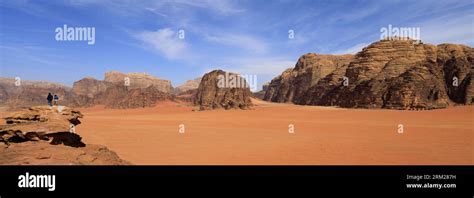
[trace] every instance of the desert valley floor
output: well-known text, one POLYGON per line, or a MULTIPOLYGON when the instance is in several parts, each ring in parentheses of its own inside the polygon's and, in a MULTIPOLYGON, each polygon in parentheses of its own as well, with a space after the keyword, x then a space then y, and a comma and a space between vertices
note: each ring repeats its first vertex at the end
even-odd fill
POLYGON ((120 157, 134 164, 296 164, 300 165, 315 164, 473 164, 474 106, 463 106, 437 110, 417 111, 350 109, 270 103, 254 100, 256 106, 251 110, 228 110, 192 111, 193 107, 175 103, 162 104, 152 108, 120 110, 97 107, 80 109, 85 116, 76 131, 84 138, 84 142, 95 144, 102 144, 117 152, 120 157), (179 133, 179 124, 184 124, 185 133, 179 133), (288 133, 289 124, 294 124, 294 133, 288 133), (399 134, 398 124, 403 124, 404 132, 399 134))

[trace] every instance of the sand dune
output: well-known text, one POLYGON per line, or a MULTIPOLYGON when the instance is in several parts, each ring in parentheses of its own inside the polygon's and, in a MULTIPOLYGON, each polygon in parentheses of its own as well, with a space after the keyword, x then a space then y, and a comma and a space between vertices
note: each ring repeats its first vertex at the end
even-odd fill
POLYGON ((193 107, 175 103, 163 104, 153 108, 121 110, 112 110, 99 107, 80 109, 84 116, 83 123, 77 127, 77 131, 88 143, 105 145, 118 153, 120 157, 135 164, 378 164, 473 164, 474 106, 463 106, 437 110, 423 111, 374 110, 308 106, 300 106, 289 104, 277 104, 254 100, 254 110, 230 110, 192 111, 193 107), (179 124, 185 124, 185 133, 179 133, 179 124), (398 124, 404 124, 404 133, 398 133, 398 124), (289 124, 293 124, 295 128, 294 133, 289 133, 289 124))

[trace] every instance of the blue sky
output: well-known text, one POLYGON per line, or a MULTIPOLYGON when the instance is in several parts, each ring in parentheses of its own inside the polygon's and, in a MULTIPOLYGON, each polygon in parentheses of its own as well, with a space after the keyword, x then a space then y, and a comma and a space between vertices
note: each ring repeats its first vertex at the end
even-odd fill
POLYGON ((456 43, 474 46, 474 4, 473 0, 455 1, 367 1, 353 0, 349 1, 249 0, 195 0, 134 1, 130 0, 67 0, 63 1, 47 0, 0 0, 0 77, 20 77, 27 80, 45 80, 63 83, 70 86, 74 82, 88 75, 102 80, 105 71, 116 70, 124 72, 146 72, 164 79, 171 80, 174 86, 203 75, 204 73, 217 68, 247 74, 257 74, 259 85, 267 82, 287 68, 293 67, 299 56, 309 52, 328 54, 354 53, 380 38, 380 29, 389 25, 400 27, 420 27, 422 41, 433 44, 448 43, 456 43), (56 28, 65 24, 71 27, 95 27, 95 45, 89 45, 84 41, 59 42, 55 40, 56 28), (178 39, 178 30, 185 30, 185 39, 178 39), (288 38, 288 30, 295 30, 294 40, 288 38))

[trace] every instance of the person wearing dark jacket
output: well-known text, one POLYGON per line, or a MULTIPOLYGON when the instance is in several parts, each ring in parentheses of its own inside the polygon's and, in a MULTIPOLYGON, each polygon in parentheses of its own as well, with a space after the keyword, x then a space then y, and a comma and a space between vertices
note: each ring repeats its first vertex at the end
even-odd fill
POLYGON ((47 99, 48 103, 48 106, 52 106, 53 96, 51 93, 48 93, 47 99))
POLYGON ((53 98, 53 105, 55 105, 56 106, 58 102, 59 99, 58 95, 55 94, 53 98))

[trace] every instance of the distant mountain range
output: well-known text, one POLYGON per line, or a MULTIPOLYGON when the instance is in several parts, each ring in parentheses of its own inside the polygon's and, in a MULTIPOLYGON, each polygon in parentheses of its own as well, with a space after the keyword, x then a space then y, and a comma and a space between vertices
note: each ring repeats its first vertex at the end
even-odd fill
POLYGON ((128 108, 149 107, 153 106, 159 101, 170 100, 174 100, 174 96, 180 94, 182 90, 196 89, 198 85, 190 83, 185 84, 181 87, 173 88, 170 81, 157 78, 145 73, 131 73, 125 74, 117 71, 106 72, 103 80, 98 80, 91 77, 86 77, 74 83, 72 88, 60 84, 35 81, 21 81, 20 87, 15 85, 15 79, 11 78, 0 78, 0 105, 14 109, 45 104, 47 94, 52 93, 57 94, 60 98, 59 104, 76 107, 84 107, 96 105, 103 105, 108 108, 128 108))
MULTIPOLYGON (((388 39, 374 42, 355 55, 326 55, 311 53, 301 56, 294 67, 286 70, 263 87, 263 91, 253 94, 267 101, 293 103, 303 105, 337 106, 349 108, 431 109, 444 108, 453 105, 466 105, 474 103, 474 87, 472 79, 474 72, 474 49, 464 45, 450 44, 432 45, 409 39, 388 39)), ((107 72, 103 81, 88 77, 75 82, 72 88, 56 83, 33 81, 22 81, 20 86, 15 86, 15 78, 0 78, 0 105, 12 109, 45 104, 48 92, 56 94, 60 97, 60 104, 69 106, 84 107, 103 104, 106 108, 131 108, 150 107, 161 101, 176 100, 188 102, 199 106, 203 109, 226 108, 239 108, 246 109, 251 106, 250 96, 248 88, 221 88, 217 86, 215 77, 225 71, 217 70, 207 73, 201 78, 190 80, 180 86, 173 88, 170 81, 157 78, 145 73, 123 73, 116 71, 107 72)))

